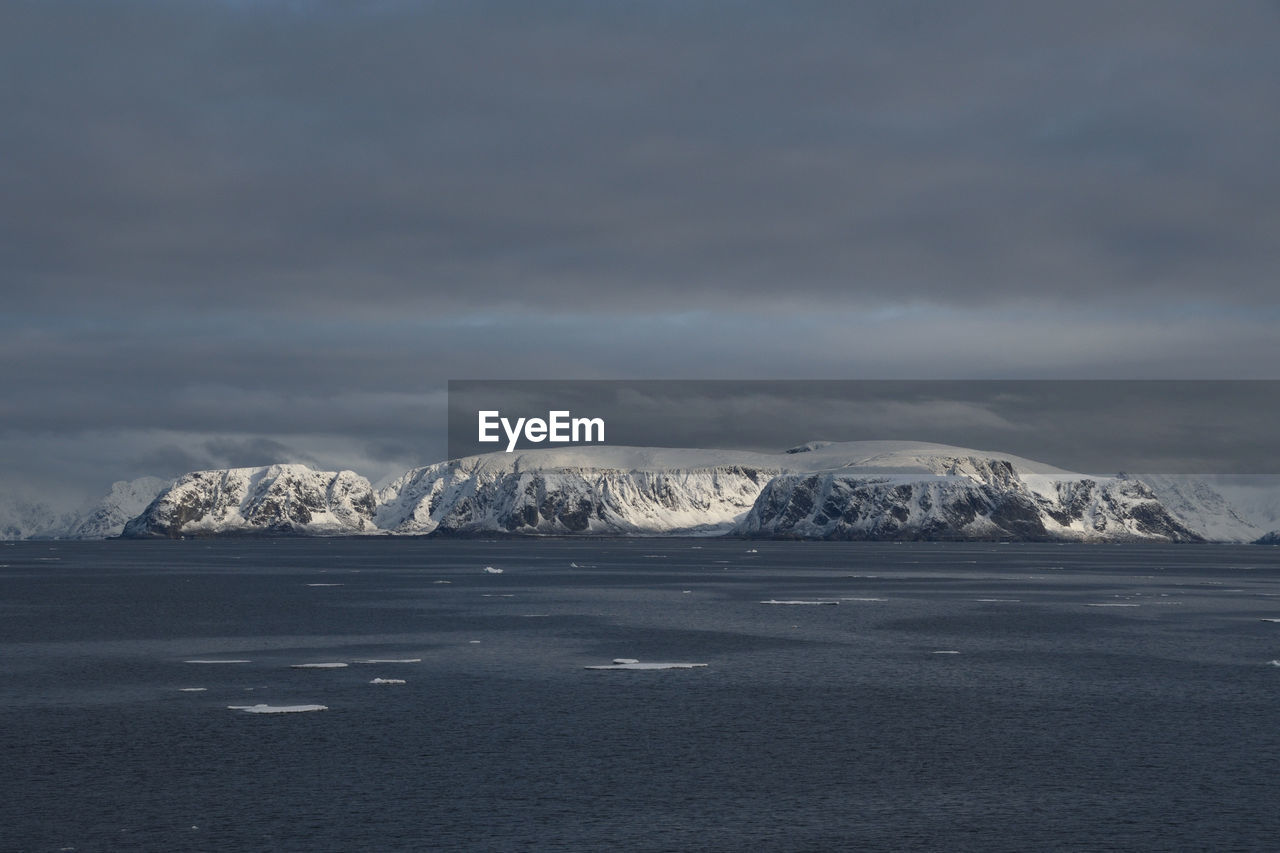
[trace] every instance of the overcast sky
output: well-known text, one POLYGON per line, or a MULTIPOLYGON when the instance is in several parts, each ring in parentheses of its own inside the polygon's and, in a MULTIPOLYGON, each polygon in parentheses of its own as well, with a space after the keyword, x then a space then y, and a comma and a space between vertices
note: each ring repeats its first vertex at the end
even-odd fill
POLYGON ((679 2, 10 2, 0 6, 0 487, 62 500, 104 490, 113 479, 287 460, 355 469, 375 479, 445 454, 444 382, 448 378, 1280 378, 1280 4, 1273 2, 679 2))

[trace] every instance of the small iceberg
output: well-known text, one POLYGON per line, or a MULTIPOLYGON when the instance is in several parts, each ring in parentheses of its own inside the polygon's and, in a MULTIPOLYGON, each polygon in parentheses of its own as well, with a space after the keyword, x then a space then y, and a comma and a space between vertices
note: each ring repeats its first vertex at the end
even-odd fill
POLYGON ((632 658, 615 658, 611 664, 605 665, 589 665, 582 668, 590 670, 655 670, 705 668, 707 663, 671 662, 654 662, 644 663, 632 658))
POLYGON ((1259 621, 1274 623, 1280 623, 1280 618, 1263 618, 1259 621))
POLYGON ((184 663, 191 664, 243 664, 250 663, 250 660, 242 659, 193 659, 189 660, 185 660, 184 663))
POLYGON ((496 568, 492 566, 486 566, 483 571, 488 574, 502 574, 504 570, 499 568, 496 568))
POLYGON ((389 678, 383 678, 379 677, 372 680, 368 683, 378 685, 393 685, 404 684, 407 682, 403 679, 389 678))
POLYGON ((328 706, 317 704, 289 705, 280 705, 276 706, 265 704, 258 704, 249 706, 227 706, 228 709, 241 711, 253 714, 274 714, 297 713, 328 710, 328 706))
POLYGON ((313 663, 292 664, 290 668, 301 669, 330 669, 345 668, 349 665, 344 662, 319 662, 313 663))
POLYGON ((760 601, 761 604, 774 605, 839 605, 839 600, 780 600, 773 599, 760 601))
POLYGON ((1280 667, 1280 660, 1274 659, 1270 661, 1269 660, 1268 665, 1275 667, 1280 667))

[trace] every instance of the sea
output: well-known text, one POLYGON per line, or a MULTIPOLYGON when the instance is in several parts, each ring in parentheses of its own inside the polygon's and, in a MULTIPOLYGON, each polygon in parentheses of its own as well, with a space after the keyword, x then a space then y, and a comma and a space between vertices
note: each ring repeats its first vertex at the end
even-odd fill
POLYGON ((0 851, 812 851, 1275 850, 1280 843, 1280 548, 1261 546, 777 542, 709 539, 510 539, 498 541, 373 538, 0 543, 0 851), (698 665, 671 668, 614 667, 613 660, 698 665))

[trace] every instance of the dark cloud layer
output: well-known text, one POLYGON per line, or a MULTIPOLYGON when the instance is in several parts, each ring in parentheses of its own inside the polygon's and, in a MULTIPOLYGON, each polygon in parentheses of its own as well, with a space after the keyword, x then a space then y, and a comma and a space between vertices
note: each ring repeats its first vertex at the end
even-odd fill
POLYGON ((332 464, 401 461, 442 451, 439 395, 448 377, 1275 377, 1280 261, 1280 51, 1280 9, 1273 3, 465 3, 226 2, 13 2, 0 5, 0 367, 0 475, 36 480, 35 447, 81 447, 115 459, 85 480, 129 469, 120 459, 216 462, 264 456, 211 453, 207 441, 276 442, 290 454, 332 464))

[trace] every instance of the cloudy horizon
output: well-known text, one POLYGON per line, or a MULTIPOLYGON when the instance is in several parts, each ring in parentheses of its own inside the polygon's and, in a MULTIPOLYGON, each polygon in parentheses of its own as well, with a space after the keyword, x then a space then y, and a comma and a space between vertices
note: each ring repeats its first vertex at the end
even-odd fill
POLYGON ((5 311, 0 316, 0 489, 66 504, 122 479, 282 460, 354 469, 374 479, 444 457, 448 379, 1279 379, 1280 117, 1280 3, 1024 3, 323 3, 227 2, 12 2, 1 6, 0 248, 5 311))

